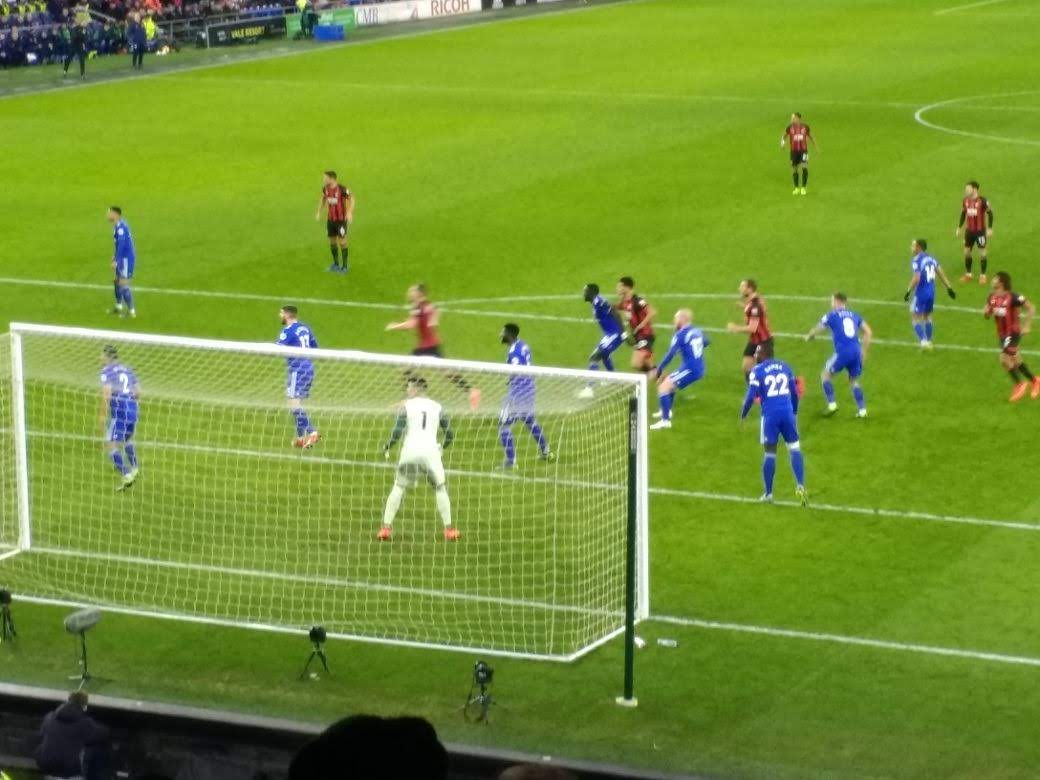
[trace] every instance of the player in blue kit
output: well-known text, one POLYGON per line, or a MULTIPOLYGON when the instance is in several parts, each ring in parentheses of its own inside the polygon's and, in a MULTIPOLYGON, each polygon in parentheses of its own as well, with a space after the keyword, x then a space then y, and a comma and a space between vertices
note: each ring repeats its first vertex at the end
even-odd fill
POLYGON ((672 408, 676 392, 692 384, 702 378, 705 372, 704 351, 711 341, 698 329, 692 326, 692 313, 690 309, 681 309, 674 316, 675 331, 669 349, 658 365, 656 373, 659 380, 658 391, 660 410, 654 416, 661 419, 650 426, 650 430, 667 429, 671 428, 672 408), (663 376, 664 369, 676 355, 681 355, 681 366, 675 371, 663 376))
POLYGON ((113 226, 114 249, 112 267, 115 275, 114 284, 115 305, 109 312, 121 316, 137 317, 132 293, 129 285, 135 271, 136 253, 132 235, 129 226, 123 218, 121 208, 117 206, 110 206, 106 217, 113 226))
POLYGON ((125 491, 134 484, 139 474, 137 454, 133 439, 139 416, 139 385, 135 374, 129 367, 119 361, 116 346, 105 345, 102 355, 103 366, 100 376, 102 394, 99 421, 110 459, 123 480, 117 491, 125 491))
MULTIPOLYGON (((590 356, 588 368, 596 371, 601 364, 606 371, 614 371, 614 365, 611 355, 625 342, 625 334, 621 317, 613 305, 601 295, 599 286, 594 283, 587 283, 584 289, 583 296, 585 301, 591 304, 594 317, 603 334, 597 346, 590 356)), ((589 385, 578 394, 580 398, 590 398, 594 396, 594 389, 589 385)))
MULTIPOLYGON (((535 380, 533 376, 511 375, 507 383, 507 392, 500 415, 499 430, 499 437, 505 453, 504 469, 514 468, 516 455, 515 443, 511 428, 514 423, 523 422, 530 432, 538 447, 540 459, 551 462, 556 459, 535 416, 535 380)), ((503 328, 500 341, 508 346, 507 363, 514 365, 532 365, 531 350, 525 342, 519 339, 519 326, 513 323, 507 323, 503 328)))
MULTIPOLYGON (((296 436, 292 446, 309 450, 320 438, 320 434, 312 425, 306 412, 302 406, 302 400, 309 397, 314 377, 314 365, 310 359, 298 357, 290 357, 286 359, 288 372, 286 392, 290 409, 295 420, 296 436)), ((280 317, 283 326, 277 343, 282 346, 306 349, 318 347, 317 339, 307 325, 298 321, 298 311, 296 307, 287 305, 281 308, 280 317)))
POLYGON ((938 276, 946 288, 950 298, 955 300, 956 294, 938 261, 927 253, 927 241, 923 239, 914 239, 911 245, 912 254, 911 265, 913 275, 909 287, 904 296, 904 301, 909 301, 914 331, 923 349, 931 349, 933 332, 932 315, 935 297, 935 281, 938 276))
POLYGON ((847 309, 847 295, 837 291, 832 297, 832 308, 805 337, 809 342, 826 329, 831 331, 835 352, 826 364, 821 375, 822 387, 828 402, 827 415, 833 415, 838 410, 833 383, 834 375, 847 370, 853 396, 857 406, 857 417, 862 418, 867 416, 864 396, 859 381, 872 337, 872 330, 859 314, 847 309))
POLYGON ((760 361, 749 374, 747 393, 741 410, 740 419, 742 424, 757 399, 761 405, 761 442, 765 448, 762 470, 765 491, 760 500, 766 502, 773 502, 773 486, 776 468, 777 443, 781 437, 785 442, 790 456, 791 466, 797 483, 796 495, 804 507, 809 500, 804 484, 804 461, 797 429, 798 396, 795 391, 796 377, 789 366, 774 357, 771 345, 764 344, 759 348, 758 357, 760 361))

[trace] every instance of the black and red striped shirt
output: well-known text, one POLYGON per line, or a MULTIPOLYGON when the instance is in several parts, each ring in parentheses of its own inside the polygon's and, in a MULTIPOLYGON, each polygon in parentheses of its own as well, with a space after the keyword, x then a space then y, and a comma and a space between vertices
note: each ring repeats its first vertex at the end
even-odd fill
POLYGON ((749 334, 749 340, 751 344, 759 344, 771 338, 772 336, 768 323, 766 309, 764 302, 761 297, 756 294, 748 300, 744 309, 745 323, 750 324, 752 319, 758 319, 757 329, 749 334))
POLYGON ((412 310, 411 314, 415 319, 419 349, 428 349, 436 347, 441 344, 436 323, 436 307, 428 301, 423 301, 412 310))
POLYGON ((654 334, 652 323, 646 320, 650 307, 646 299, 639 295, 633 294, 629 299, 620 301, 619 308, 628 313, 629 326, 632 330, 632 335, 638 339, 648 338, 654 334), (637 324, 641 326, 636 329, 637 324))
POLYGON ((975 233, 983 233, 986 229, 986 219, 987 213, 991 212, 991 206, 986 198, 979 196, 977 197, 964 197, 962 205, 962 209, 965 219, 966 228, 968 232, 975 233))
POLYGON ((341 222, 346 220, 346 216, 347 204, 351 197, 350 190, 335 182, 323 187, 322 192, 327 208, 327 219, 330 221, 341 222))
POLYGON ((1002 293, 993 293, 989 297, 985 311, 987 315, 994 318, 999 338, 1002 340, 1010 336, 1021 334, 1021 326, 1019 316, 1019 309, 1027 302, 1025 296, 1009 291, 1002 293))
POLYGON ((789 124, 785 130, 785 133, 789 140, 790 148, 792 152, 804 152, 808 151, 808 142, 810 134, 810 129, 808 125, 804 124, 789 124))

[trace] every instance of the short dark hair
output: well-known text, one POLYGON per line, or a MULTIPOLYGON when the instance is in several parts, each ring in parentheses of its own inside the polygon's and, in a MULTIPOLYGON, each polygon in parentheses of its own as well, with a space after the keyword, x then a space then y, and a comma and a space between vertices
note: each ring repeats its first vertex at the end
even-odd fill
POLYGON ((759 344, 755 354, 757 362, 761 362, 774 357, 774 348, 771 341, 767 341, 759 344))
POLYGON ((757 281, 753 278, 746 278, 743 280, 745 284, 752 290, 757 292, 758 287, 757 286, 757 281))
POLYGON ((89 699, 87 691, 78 690, 70 693, 68 697, 68 702, 73 703, 82 709, 87 709, 89 699))
POLYGON ((298 308, 293 305, 285 305, 281 307, 282 311, 295 317, 298 313, 298 308))
POLYGON ((968 180, 967 184, 977 190, 981 187, 980 186, 979 182, 974 180, 968 180))
POLYGON ((414 286, 417 291, 422 294, 426 295, 428 291, 425 283, 419 282, 414 285, 414 286))
POLYGON ((115 345, 108 344, 104 346, 103 351, 103 355, 107 358, 114 360, 118 359, 118 353, 117 349, 115 345))
POLYGON ((914 243, 918 245, 921 249, 926 251, 928 247, 928 243, 926 239, 922 238, 914 238, 914 243))
POLYGON ((409 375, 406 382, 407 385, 415 386, 419 391, 425 392, 428 388, 428 383, 426 379, 417 375, 409 375))
POLYGON ((846 303, 848 299, 845 293, 839 291, 833 294, 833 298, 843 303, 846 303))
POLYGON ((514 339, 518 338, 520 331, 520 329, 518 325, 514 323, 506 323, 503 328, 503 333, 508 335, 514 339))
POLYGON ((1008 272, 1000 271, 995 274, 995 278, 999 281, 1004 289, 1010 291, 1012 287, 1012 278, 1008 272))
POLYGON ((597 295, 601 292, 598 284, 594 283, 587 283, 584 288, 593 295, 597 295))
POLYGON ((328 170, 324 171, 324 175, 325 175, 333 179, 337 179, 337 173, 333 170, 328 170))
POLYGON ((803 118, 802 117, 802 114, 798 112, 793 112, 793 116, 794 116, 799 119, 803 118))
POLYGON ((623 276, 619 278, 619 283, 631 289, 635 287, 634 279, 630 276, 623 276))
POLYGON ((121 216, 122 215, 122 211, 121 207, 114 205, 109 206, 109 210, 116 213, 121 216))

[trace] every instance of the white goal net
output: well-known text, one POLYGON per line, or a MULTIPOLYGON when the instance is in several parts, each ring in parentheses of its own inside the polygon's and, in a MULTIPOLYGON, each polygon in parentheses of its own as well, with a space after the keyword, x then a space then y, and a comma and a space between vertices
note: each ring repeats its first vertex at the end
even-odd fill
POLYGON ((635 546, 635 619, 648 615, 645 386, 643 377, 326 350, 14 324, 0 351, 0 405, 5 431, 0 461, 0 586, 30 599, 281 630, 323 625, 332 636, 565 660, 574 659, 623 630, 626 614, 626 555, 635 546), (457 541, 446 541, 434 491, 423 482, 407 490, 388 542, 378 540, 386 500, 396 479, 398 449, 383 457, 410 376, 425 379, 430 397, 443 405, 455 439, 442 456, 457 541), (115 347, 117 363, 131 370, 139 383, 139 414, 133 438, 140 475, 126 491, 106 445, 101 375, 105 346, 115 347), (534 413, 556 459, 545 461, 522 418, 513 425, 515 467, 505 470, 500 418, 511 377, 529 377, 536 391, 534 413), (286 399, 287 357, 313 360, 314 384, 303 406, 321 438, 311 450, 293 447, 296 430, 286 399), (629 500, 635 491, 635 534, 629 534, 629 500), (480 388, 481 404, 472 410, 467 387, 480 388), (593 381, 593 398, 578 397, 593 381))

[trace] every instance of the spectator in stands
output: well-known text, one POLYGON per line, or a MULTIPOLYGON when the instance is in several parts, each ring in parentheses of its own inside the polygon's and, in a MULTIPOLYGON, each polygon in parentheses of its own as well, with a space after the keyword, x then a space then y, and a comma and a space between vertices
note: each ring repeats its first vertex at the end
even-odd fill
POLYGON ((437 780, 444 780, 447 775, 447 754, 430 722, 420 718, 408 717, 384 719, 376 716, 359 715, 346 718, 334 724, 299 752, 290 765, 289 780, 437 780))
POLYGON ((573 774, 563 769, 551 766, 531 764, 515 766, 505 770, 499 776, 498 780, 577 780, 573 774))
POLYGON ((82 777, 82 761, 85 750, 88 757, 105 749, 109 741, 109 731, 92 719, 87 713, 88 697, 85 692, 77 691, 70 694, 68 701, 46 715, 41 728, 41 743, 35 753, 35 759, 39 770, 49 777, 64 778, 82 777))

